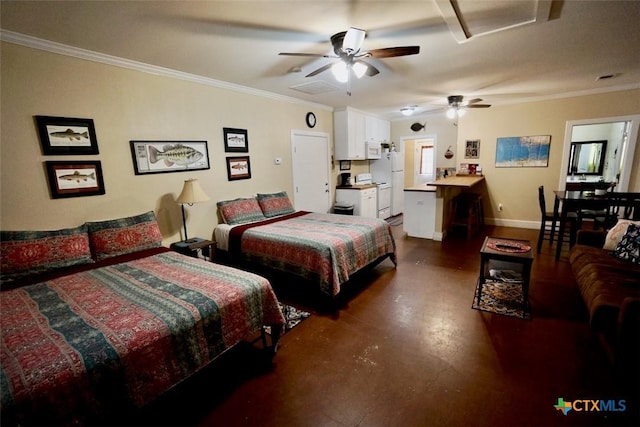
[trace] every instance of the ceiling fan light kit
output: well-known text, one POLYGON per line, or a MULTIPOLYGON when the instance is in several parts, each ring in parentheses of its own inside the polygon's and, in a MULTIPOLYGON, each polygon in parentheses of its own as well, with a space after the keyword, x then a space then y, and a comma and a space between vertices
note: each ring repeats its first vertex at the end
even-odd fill
MULTIPOLYGON (((349 83, 350 71, 353 71, 357 78, 361 78, 366 74, 371 77, 381 72, 373 65, 360 59, 363 58, 370 58, 377 59, 418 54, 420 50, 420 46, 407 46, 377 49, 360 52, 366 35, 366 31, 352 27, 348 30, 334 34, 330 39, 335 55, 308 53, 295 53, 281 52, 280 55, 332 58, 338 59, 338 61, 332 64, 327 64, 307 74, 306 77, 312 77, 325 71, 331 69, 336 80, 342 83, 349 83)), ((350 90, 346 91, 350 96, 350 90)))

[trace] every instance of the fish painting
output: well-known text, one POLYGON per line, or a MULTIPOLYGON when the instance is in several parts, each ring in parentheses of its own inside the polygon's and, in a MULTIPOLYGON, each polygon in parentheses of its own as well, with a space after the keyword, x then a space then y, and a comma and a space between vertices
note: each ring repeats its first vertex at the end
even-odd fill
POLYGON ((167 145, 163 147, 162 152, 153 146, 149 146, 149 161, 153 164, 163 159, 165 164, 168 167, 175 165, 187 166, 200 160, 203 156, 203 154, 194 148, 180 144, 174 145, 167 145))
POLYGON ((59 138, 67 138, 71 141, 76 140, 80 140, 83 138, 87 139, 89 138, 88 133, 87 131, 80 133, 81 132, 76 132, 69 128, 64 131, 60 131, 52 132, 48 135, 59 138))
POLYGON ((247 167, 246 163, 234 163, 231 167, 232 169, 241 170, 247 169, 247 167))
POLYGON ((94 180, 96 179, 95 174, 95 173, 86 174, 82 174, 78 171, 74 171, 74 172, 75 173, 71 174, 62 175, 58 177, 59 180, 70 181, 75 181, 79 183, 82 181, 86 181, 90 179, 94 180))

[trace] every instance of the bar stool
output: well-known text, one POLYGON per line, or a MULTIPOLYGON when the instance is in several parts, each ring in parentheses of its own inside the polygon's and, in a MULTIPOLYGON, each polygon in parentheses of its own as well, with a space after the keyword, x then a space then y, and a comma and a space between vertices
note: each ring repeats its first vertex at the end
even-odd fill
POLYGON ((482 195, 478 193, 461 193, 453 199, 453 219, 451 223, 451 227, 461 227, 466 229, 467 235, 467 239, 471 239, 480 229, 484 225, 483 202, 482 195))

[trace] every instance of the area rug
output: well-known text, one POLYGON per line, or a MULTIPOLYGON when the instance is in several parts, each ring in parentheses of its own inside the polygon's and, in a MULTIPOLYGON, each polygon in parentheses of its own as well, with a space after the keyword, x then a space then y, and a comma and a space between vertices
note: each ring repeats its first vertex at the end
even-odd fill
POLYGON ((532 317, 530 309, 524 310, 522 286, 519 284, 513 284, 489 281, 484 284, 480 304, 477 303, 477 297, 478 289, 476 286, 472 307, 474 309, 527 320, 531 320, 532 317))
MULTIPOLYGON (((285 324, 284 333, 285 333, 292 329, 303 321, 311 315, 310 313, 296 308, 290 305, 284 304, 280 302, 278 303, 285 318, 285 324)), ((265 330, 266 334, 271 334, 271 327, 266 325, 265 330)))

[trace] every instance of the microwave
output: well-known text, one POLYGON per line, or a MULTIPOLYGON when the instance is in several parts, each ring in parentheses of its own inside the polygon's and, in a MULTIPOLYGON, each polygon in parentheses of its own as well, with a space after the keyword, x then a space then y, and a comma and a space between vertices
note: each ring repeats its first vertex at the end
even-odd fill
POLYGON ((366 143, 366 158, 369 159, 380 159, 381 157, 382 151, 382 147, 380 143, 377 143, 370 142, 366 143))

